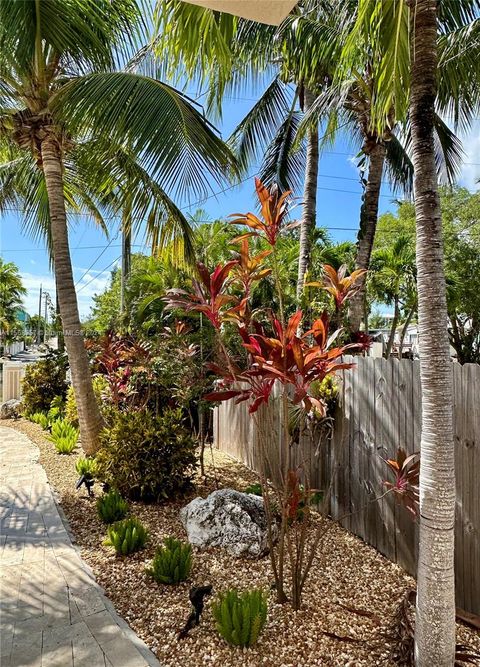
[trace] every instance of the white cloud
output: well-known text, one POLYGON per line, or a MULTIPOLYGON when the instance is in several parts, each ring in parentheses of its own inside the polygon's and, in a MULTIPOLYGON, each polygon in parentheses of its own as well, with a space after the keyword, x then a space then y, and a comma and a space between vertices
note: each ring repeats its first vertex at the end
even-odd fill
MULTIPOLYGON (((102 293, 108 285, 110 278, 110 271, 103 272, 91 270, 85 274, 85 269, 74 267, 74 274, 76 281, 79 281, 76 287, 79 310, 81 319, 85 319, 89 315, 92 304, 92 297, 96 294, 102 293)), ((42 290, 50 293, 52 300, 54 300, 56 291, 55 280, 52 274, 35 274, 23 271, 21 273, 23 284, 27 290, 27 294, 24 298, 24 306, 27 312, 31 315, 38 313, 39 303, 39 293, 40 285, 42 285, 42 290)))

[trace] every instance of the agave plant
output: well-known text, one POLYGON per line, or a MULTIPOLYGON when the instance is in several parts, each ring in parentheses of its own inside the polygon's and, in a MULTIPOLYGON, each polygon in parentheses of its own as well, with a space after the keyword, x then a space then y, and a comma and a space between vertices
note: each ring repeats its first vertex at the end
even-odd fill
POLYGON ((72 426, 69 422, 63 419, 53 421, 51 428, 51 434, 49 438, 54 444, 58 453, 65 454, 70 454, 75 449, 78 439, 79 431, 72 426))
POLYGON ((122 520, 126 516, 129 507, 127 501, 125 501, 117 490, 112 489, 97 500, 97 512, 100 518, 104 523, 109 524, 122 520))
POLYGON ((267 602, 263 591, 257 589, 240 593, 236 589, 231 589, 220 595, 212 605, 212 610, 216 623, 217 630, 228 643, 238 646, 247 647, 255 644, 265 624, 267 616, 267 602))
POLYGON ((158 547, 150 568, 146 568, 146 572, 159 583, 173 585, 186 580, 190 573, 192 565, 192 549, 190 544, 186 544, 173 537, 165 537, 163 546, 158 547))
POLYGON ((49 426, 49 420, 47 414, 46 414, 42 412, 36 412, 29 416, 28 419, 34 423, 38 424, 39 425, 45 430, 47 430, 49 426))
POLYGON ((139 550, 143 548, 148 539, 148 531, 137 518, 132 517, 115 523, 107 528, 107 538, 105 541, 105 545, 114 547, 117 556, 124 556, 139 550))

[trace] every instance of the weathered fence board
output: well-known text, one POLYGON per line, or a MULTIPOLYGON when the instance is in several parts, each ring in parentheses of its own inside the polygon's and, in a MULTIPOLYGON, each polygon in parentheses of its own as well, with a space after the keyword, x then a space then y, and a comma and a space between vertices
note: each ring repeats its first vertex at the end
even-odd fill
MULTIPOLYGON (((294 464, 310 470, 310 482, 313 488, 330 489, 329 512, 345 526, 409 572, 415 574, 418 554, 418 526, 412 521, 404 508, 396 504, 391 494, 377 501, 384 491, 383 482, 389 476, 383 459, 395 457, 397 448, 401 446, 410 454, 419 450, 421 430, 421 398, 419 361, 375 358, 354 358, 356 368, 341 375, 340 402, 332 438, 318 444, 307 434, 301 435, 293 458, 294 464)), ((455 536, 456 542, 456 586, 458 607, 480 615, 480 406, 480 366, 452 364, 453 377, 457 507, 455 536)), ((260 438, 246 404, 235 405, 232 400, 215 408, 215 445, 255 470, 259 468, 260 457, 260 438)), ((276 397, 270 406, 258 413, 281 438, 281 399, 276 391, 276 397)), ((279 444, 271 451, 272 465, 278 466, 279 444)))

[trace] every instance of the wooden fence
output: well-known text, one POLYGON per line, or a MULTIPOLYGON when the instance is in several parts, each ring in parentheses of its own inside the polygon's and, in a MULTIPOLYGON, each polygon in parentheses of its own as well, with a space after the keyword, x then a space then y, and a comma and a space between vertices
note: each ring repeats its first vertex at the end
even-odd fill
MULTIPOLYGON (((340 380, 340 401, 331 438, 313 439, 311 435, 301 436, 294 458, 310 468, 311 487, 324 489, 330 486, 330 514, 337 519, 349 514, 342 524, 413 575, 416 571, 418 529, 405 509, 395 503, 391 495, 379 501, 369 502, 383 493, 382 481, 389 478, 383 458, 395 457, 397 448, 401 445, 409 454, 420 450, 421 404, 419 361, 373 358, 354 358, 356 368, 344 373, 340 380)), ((475 614, 480 614, 480 366, 473 364, 461 365, 454 363, 453 367, 457 508, 455 537, 456 541, 456 576, 457 606, 475 614)), ((228 400, 215 409, 214 436, 216 446, 254 469, 258 469, 259 452, 257 428, 244 403, 237 405, 228 400)), ((280 401, 274 399, 268 409, 269 428, 280 430, 280 401)), ((266 419, 265 409, 260 418, 266 419)))

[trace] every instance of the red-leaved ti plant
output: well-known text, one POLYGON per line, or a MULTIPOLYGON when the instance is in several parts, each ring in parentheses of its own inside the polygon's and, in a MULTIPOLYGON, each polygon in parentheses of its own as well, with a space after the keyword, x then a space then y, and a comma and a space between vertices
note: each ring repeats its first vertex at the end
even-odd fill
POLYGON ((222 311, 233 303, 237 303, 238 299, 234 296, 226 293, 226 283, 231 269, 239 263, 236 259, 223 264, 218 264, 211 274, 202 262, 197 264, 197 269, 200 279, 192 281, 194 293, 192 294, 180 289, 172 289, 168 291, 165 300, 168 308, 180 308, 187 312, 195 311, 204 313, 216 330, 219 330, 222 322, 222 311))
POLYGON ((420 469, 419 452, 408 456, 404 449, 400 447, 397 451, 396 459, 383 459, 390 470, 394 475, 394 482, 384 481, 383 483, 385 487, 393 492, 397 500, 416 518, 419 510, 419 475, 420 469))
POLYGON ((255 183, 256 192, 258 197, 261 208, 261 218, 253 213, 236 213, 229 216, 232 224, 237 224, 244 225, 253 230, 237 238, 241 239, 251 236, 258 236, 264 238, 272 248, 276 245, 279 236, 282 229, 282 224, 288 212, 288 200, 292 191, 287 191, 281 194, 275 185, 269 191, 257 177, 255 183))
POLYGON ((373 343, 373 337, 368 334, 364 331, 356 331, 351 334, 351 342, 357 344, 359 350, 364 351, 368 351, 371 347, 373 343))
POLYGON ((310 286, 318 287, 325 290, 331 294, 334 300, 337 311, 341 309, 345 301, 353 296, 359 290, 358 279, 367 272, 363 269, 356 270, 347 276, 348 267, 344 264, 337 271, 331 265, 323 264, 324 278, 323 282, 315 281, 306 284, 310 286))
POLYGON ((308 413, 314 406, 318 414, 324 414, 326 408, 322 402, 308 393, 312 382, 322 381, 327 375, 331 375, 342 369, 352 368, 352 364, 338 361, 348 348, 357 347, 353 345, 330 348, 335 336, 328 337, 328 317, 325 313, 313 323, 312 328, 300 338, 297 334, 298 326, 302 318, 302 312, 298 311, 289 320, 285 329, 277 319, 272 319, 273 335, 267 335, 262 327, 257 324, 257 333, 248 333, 245 327, 240 327, 239 332, 243 340, 243 345, 250 355, 251 361, 247 370, 241 371, 234 375, 216 365, 210 365, 210 369, 222 376, 224 387, 235 382, 247 383, 250 388, 239 390, 222 390, 208 394, 205 399, 220 401, 236 398, 237 402, 252 399, 249 409, 250 413, 255 413, 262 403, 267 404, 275 381, 293 388, 292 404, 301 404, 308 413), (314 346, 307 342, 311 337, 315 341, 314 346))
POLYGON ((264 267, 264 261, 273 252, 270 250, 265 250, 260 252, 253 256, 250 255, 249 240, 245 237, 240 239, 236 239, 235 243, 240 243, 240 249, 238 252, 238 264, 234 267, 233 272, 232 283, 238 283, 243 289, 246 298, 250 295, 253 284, 272 273, 272 269, 264 267))
POLYGON ((92 367, 94 372, 98 372, 105 376, 108 383, 112 402, 117 405, 129 396, 129 380, 132 373, 132 368, 134 364, 137 370, 142 370, 148 368, 151 357, 151 349, 148 343, 141 341, 136 341, 134 337, 129 335, 118 335, 111 331, 97 339, 87 339, 84 346, 93 354, 92 367))
MULTIPOLYGON (((219 353, 215 363, 208 363, 206 367, 218 377, 216 390, 204 396, 206 400, 247 402, 257 429, 256 445, 260 454, 259 472, 267 521, 270 557, 278 601, 282 603, 288 599, 285 590, 285 560, 289 554, 292 603, 295 609, 300 608, 302 591, 315 558, 316 549, 324 527, 321 523, 315 537, 309 542, 308 522, 311 500, 320 491, 311 488, 307 463, 299 468, 295 460, 288 411, 294 407, 304 421, 313 412, 317 418, 325 414, 325 405, 311 390, 312 384, 354 365, 341 360, 347 350, 361 347, 356 343, 334 346, 341 329, 329 335, 330 321, 326 311, 309 325, 303 321, 303 313, 299 310, 288 318, 284 317, 281 280, 275 248, 282 230, 287 212, 289 192, 280 195, 277 188, 268 189, 256 178, 255 186, 261 209, 259 216, 252 213, 232 215, 232 223, 245 226, 250 230, 235 240, 241 246, 233 261, 218 265, 211 274, 204 265, 198 265, 199 280, 194 280, 192 294, 182 290, 170 290, 165 299, 168 307, 204 313, 215 328, 219 353), (250 306, 253 285, 273 273, 279 307, 279 314, 270 313, 270 322, 259 322, 252 314, 250 306), (246 364, 238 361, 225 342, 225 329, 222 325, 227 322, 234 326, 248 354, 246 364), (274 418, 272 409, 258 410, 268 406, 276 382, 282 390, 277 394, 280 420, 274 418), (253 255, 249 245, 253 236, 260 238, 271 247, 253 255), (280 516, 277 545, 273 525, 280 516), (271 254, 272 267, 264 264, 271 254)), ((343 267, 338 274, 330 267, 324 267, 325 274, 331 283, 326 287, 334 295, 337 312, 354 290, 354 284, 361 272, 347 276, 343 267)))

